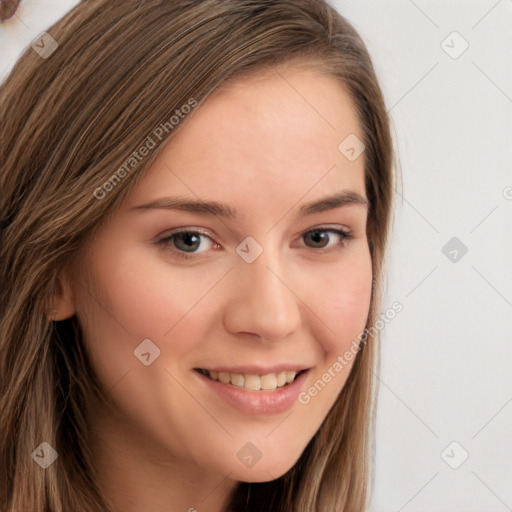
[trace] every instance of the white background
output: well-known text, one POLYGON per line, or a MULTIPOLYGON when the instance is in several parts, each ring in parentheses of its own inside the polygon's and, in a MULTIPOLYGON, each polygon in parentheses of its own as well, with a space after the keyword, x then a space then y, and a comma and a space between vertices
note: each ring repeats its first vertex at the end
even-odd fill
MULTIPOLYGON (((391 115, 399 160, 396 207, 383 312, 396 300, 405 308, 382 330, 382 365, 380 375, 375 490, 371 512, 512 512, 512 45, 512 0, 432 1, 421 0, 351 1, 337 0, 332 3, 352 23, 364 39, 372 55, 391 115), (454 236, 468 248, 465 255, 455 246, 442 252, 442 248, 454 236)), ((2 53, 0 80, 5 76, 21 50, 78 1, 74 0, 25 0, 16 19, 0 25, 2 53)))
POLYGON ((382 331, 382 360, 379 402, 375 492, 371 512, 505 512, 512 507, 512 199, 512 166, 512 1, 350 1, 338 0, 334 6, 356 26, 372 53, 393 120, 397 141, 403 185, 398 186, 396 215, 388 273, 388 306, 396 300, 403 304, 404 310, 382 331), (442 246, 456 236, 469 250, 454 263, 443 254, 442 246), (463 49, 463 41, 456 36, 446 37, 456 30, 470 46, 455 60, 445 53, 463 49), (444 461, 457 466, 466 450, 469 458, 455 470, 444 461), (460 444, 446 449, 454 441, 460 444))

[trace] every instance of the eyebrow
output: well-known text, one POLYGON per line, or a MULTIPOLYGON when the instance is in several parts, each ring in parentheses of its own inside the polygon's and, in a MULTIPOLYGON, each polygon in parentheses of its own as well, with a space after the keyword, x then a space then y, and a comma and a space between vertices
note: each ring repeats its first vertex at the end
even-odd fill
MULTIPOLYGON (((176 210, 199 214, 219 217, 236 220, 239 218, 237 211, 231 206, 214 201, 207 201, 197 200, 181 197, 172 196, 157 199, 146 204, 135 206, 131 210, 142 210, 155 209, 176 210)), ((355 205, 360 205, 368 208, 369 204, 369 200, 356 192, 348 191, 343 191, 306 204, 300 207, 297 214, 298 217, 304 217, 308 215, 319 213, 346 206, 355 205)))

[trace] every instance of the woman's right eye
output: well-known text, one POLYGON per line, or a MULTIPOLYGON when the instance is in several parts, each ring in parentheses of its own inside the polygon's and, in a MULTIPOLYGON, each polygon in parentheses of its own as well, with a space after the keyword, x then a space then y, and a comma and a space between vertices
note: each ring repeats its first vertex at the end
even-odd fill
POLYGON ((178 256, 189 259, 194 257, 194 255, 206 252, 214 245, 218 245, 207 235, 198 231, 186 230, 180 230, 169 234, 158 241, 158 245, 165 246, 178 256))

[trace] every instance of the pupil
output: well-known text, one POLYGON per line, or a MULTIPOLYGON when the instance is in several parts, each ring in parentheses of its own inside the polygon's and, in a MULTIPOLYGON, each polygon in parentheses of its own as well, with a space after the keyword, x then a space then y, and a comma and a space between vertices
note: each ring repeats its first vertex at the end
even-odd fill
POLYGON ((175 247, 176 245, 178 249, 182 249, 186 251, 193 252, 197 247, 201 239, 196 234, 190 233, 183 233, 178 236, 175 242, 175 247), (178 246, 181 241, 185 241, 185 245, 181 247, 178 246), (192 244, 195 247, 191 247, 192 244))
MULTIPOLYGON (((313 232, 309 234, 311 238, 315 244, 324 242, 328 241, 325 232, 313 232)), ((323 247, 326 245, 325 243, 320 246, 323 247)))

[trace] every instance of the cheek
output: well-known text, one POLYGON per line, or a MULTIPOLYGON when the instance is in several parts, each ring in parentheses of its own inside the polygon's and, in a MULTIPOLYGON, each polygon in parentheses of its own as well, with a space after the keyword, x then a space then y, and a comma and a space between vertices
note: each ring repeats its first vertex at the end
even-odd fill
POLYGON ((323 349, 331 355, 341 355, 361 331, 365 328, 371 300, 371 287, 372 281, 371 260, 365 261, 364 256, 357 265, 347 266, 336 274, 336 279, 331 278, 324 281, 325 285, 322 290, 315 298, 319 317, 324 321, 328 328, 329 336, 323 339, 323 349))
POLYGON ((204 271, 196 269, 181 270, 158 260, 149 265, 146 255, 135 252, 130 255, 125 255, 121 260, 113 261, 106 258, 100 261, 93 269, 95 282, 99 283, 99 301, 111 318, 115 322, 135 339, 153 338, 161 339, 187 318, 201 300, 222 274, 218 272, 211 272, 203 276, 204 271))
POLYGON ((331 313, 334 317, 333 320, 341 331, 346 329, 351 330, 349 326, 359 326, 363 329, 368 314, 371 296, 371 274, 367 279, 363 279, 359 276, 347 276, 342 289, 333 290, 333 296, 331 309, 331 313))
POLYGON ((121 258, 113 259, 103 253, 91 268, 95 285, 92 291, 84 296, 83 314, 79 316, 85 331, 92 358, 100 373, 104 375, 107 386, 123 377, 129 370, 141 364, 135 359, 134 351, 144 339, 149 339, 160 349, 159 362, 164 364, 170 369, 187 364, 186 356, 204 337, 214 310, 208 300, 208 294, 225 272, 222 268, 207 273, 199 269, 172 269, 168 264, 157 262, 150 265, 135 253, 130 255, 126 253, 121 258))

